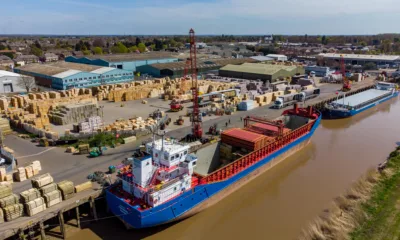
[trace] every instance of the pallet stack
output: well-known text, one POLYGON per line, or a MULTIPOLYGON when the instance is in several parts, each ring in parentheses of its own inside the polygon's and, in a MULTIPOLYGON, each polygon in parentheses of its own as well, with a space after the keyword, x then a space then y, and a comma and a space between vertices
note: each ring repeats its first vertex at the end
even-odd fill
POLYGON ((4 222, 4 220, 9 221, 13 220, 22 216, 23 212, 23 208, 22 204, 19 204, 19 196, 15 194, 12 193, 12 188, 11 184, 3 184, 5 185, 0 185, 0 208, 1 206, 0 222, 4 222))
POLYGON ((65 200, 69 199, 73 197, 75 193, 75 190, 73 182, 68 180, 65 180, 57 184, 58 186, 58 188, 61 192, 63 200, 65 200))

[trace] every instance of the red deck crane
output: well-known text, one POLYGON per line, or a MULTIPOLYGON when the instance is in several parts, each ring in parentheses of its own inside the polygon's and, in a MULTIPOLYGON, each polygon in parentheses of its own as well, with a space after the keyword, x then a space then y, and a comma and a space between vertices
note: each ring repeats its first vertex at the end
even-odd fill
POLYGON ((203 133, 202 126, 201 121, 202 123, 201 116, 201 115, 199 107, 198 91, 197 70, 197 63, 196 50, 195 33, 193 29, 190 29, 189 33, 190 41, 190 59, 189 57, 190 64, 190 68, 192 83, 192 88, 191 88, 193 97, 193 101, 192 124, 192 133, 195 138, 201 138, 203 133))
POLYGON ((341 55, 340 58, 340 64, 341 72, 343 80, 343 84, 342 91, 347 91, 351 90, 351 88, 350 81, 347 79, 346 74, 345 63, 343 55, 341 55))

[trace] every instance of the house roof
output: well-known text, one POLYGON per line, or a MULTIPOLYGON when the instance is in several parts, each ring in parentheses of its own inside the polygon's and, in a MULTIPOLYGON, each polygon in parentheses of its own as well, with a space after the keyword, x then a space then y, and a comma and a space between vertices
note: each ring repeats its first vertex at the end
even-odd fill
POLYGON ((116 68, 104 67, 92 65, 74 63, 66 62, 56 62, 58 63, 44 64, 31 64, 15 68, 22 71, 28 72, 50 76, 58 78, 64 78, 83 72, 101 74, 117 69, 116 68))
POLYGON ((34 55, 21 55, 16 58, 15 59, 16 61, 20 60, 29 59, 35 58, 33 59, 38 59, 38 57, 34 55))
POLYGON ((11 60, 11 58, 5 55, 0 55, 0 60, 11 60))
POLYGON ((1 70, 0 71, 0 77, 10 76, 14 77, 18 77, 21 75, 19 74, 12 72, 1 70))
POLYGON ((244 72, 257 74, 266 75, 273 75, 277 73, 282 70, 289 71, 294 71, 298 67, 294 66, 277 65, 267 64, 249 63, 245 63, 241 65, 228 65, 220 69, 225 71, 244 72))

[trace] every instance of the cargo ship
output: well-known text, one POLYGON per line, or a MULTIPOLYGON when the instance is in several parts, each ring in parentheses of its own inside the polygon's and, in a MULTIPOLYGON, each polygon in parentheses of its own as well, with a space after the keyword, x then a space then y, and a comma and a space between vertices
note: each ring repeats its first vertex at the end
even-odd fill
MULTIPOLYGON (((346 97, 344 92, 342 98, 325 105, 325 109, 323 112, 325 118, 329 118, 334 119, 351 117, 359 113, 371 108, 392 98, 398 96, 399 93, 397 84, 392 83, 382 82, 378 82, 373 89, 369 89, 359 93, 346 97)), ((338 96, 339 99, 339 93, 338 96)))
POLYGON ((147 228, 183 219, 191 216, 222 200, 222 199, 308 144, 312 135, 319 125, 321 120, 321 113, 311 107, 299 109, 296 103, 293 109, 287 110, 278 118, 273 120, 249 116, 244 118, 244 127, 228 129, 222 132, 220 137, 196 147, 167 138, 163 135, 159 138, 153 136, 153 140, 142 146, 134 152, 132 157, 125 160, 123 165, 119 167, 117 181, 105 190, 109 210, 123 222, 127 228, 147 228))

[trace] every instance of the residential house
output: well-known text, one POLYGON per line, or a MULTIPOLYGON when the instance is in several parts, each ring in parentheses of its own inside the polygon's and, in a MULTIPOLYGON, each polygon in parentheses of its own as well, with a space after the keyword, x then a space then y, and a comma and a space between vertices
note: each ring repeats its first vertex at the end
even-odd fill
POLYGON ((59 57, 56 54, 52 53, 45 53, 43 58, 44 62, 53 62, 58 61, 59 57))
POLYGON ((9 57, 4 55, 0 55, 0 66, 2 66, 8 68, 12 68, 14 67, 14 63, 12 59, 9 57))
POLYGON ((35 63, 39 62, 39 58, 37 56, 33 55, 21 55, 14 59, 14 62, 20 66, 23 66, 27 64, 35 63))

